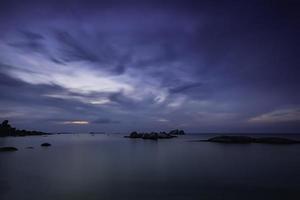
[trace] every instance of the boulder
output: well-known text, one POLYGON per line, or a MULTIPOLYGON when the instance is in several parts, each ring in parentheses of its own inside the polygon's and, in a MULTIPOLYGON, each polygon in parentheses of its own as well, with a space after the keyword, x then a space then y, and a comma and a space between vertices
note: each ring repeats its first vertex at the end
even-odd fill
POLYGON ((48 147, 52 145, 49 143, 42 143, 41 146, 44 147, 48 147))
POLYGON ((9 152, 18 151, 18 149, 14 147, 0 147, 0 152, 9 152))

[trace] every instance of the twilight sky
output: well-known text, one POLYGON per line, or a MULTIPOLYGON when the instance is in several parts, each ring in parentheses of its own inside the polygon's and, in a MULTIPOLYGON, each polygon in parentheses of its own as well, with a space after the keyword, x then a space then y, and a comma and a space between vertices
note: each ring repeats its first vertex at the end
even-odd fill
POLYGON ((19 128, 34 129, 45 131, 94 131, 125 132, 134 130, 143 131, 156 131, 180 128, 190 132, 300 132, 300 68, 299 64, 300 4, 298 0, 221 1, 123 1, 77 1, 11 1, 0 1, 0 120, 9 119, 13 125, 19 128))

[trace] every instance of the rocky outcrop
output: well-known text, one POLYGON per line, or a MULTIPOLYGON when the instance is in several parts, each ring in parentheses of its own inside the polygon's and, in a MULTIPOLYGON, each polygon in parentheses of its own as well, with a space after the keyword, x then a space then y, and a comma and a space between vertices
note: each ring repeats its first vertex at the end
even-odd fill
POLYGON ((18 151, 18 149, 14 147, 0 147, 0 152, 9 152, 18 151))
POLYGON ((158 134, 153 132, 154 133, 144 133, 142 137, 142 139, 146 139, 157 140, 158 138, 158 134))
POLYGON ((200 140, 203 141, 209 142, 226 143, 247 144, 252 143, 274 144, 300 144, 300 141, 286 138, 276 137, 264 137, 256 138, 245 136, 216 136, 218 137, 214 137, 207 140, 200 140))
POLYGON ((125 138, 142 138, 143 137, 143 133, 138 133, 136 131, 132 132, 129 136, 125 136, 125 138))
POLYGON ((172 135, 168 133, 164 132, 158 132, 160 133, 155 132, 147 133, 138 133, 135 131, 133 132, 128 136, 125 136, 125 138, 131 138, 135 139, 136 138, 147 139, 154 140, 163 139, 167 139, 177 137, 176 135, 172 135))
POLYGON ((21 136, 38 135, 48 135, 48 133, 46 133, 38 131, 33 131, 19 130, 15 128, 10 125, 8 120, 4 120, 0 125, 0 137, 11 136, 21 136))

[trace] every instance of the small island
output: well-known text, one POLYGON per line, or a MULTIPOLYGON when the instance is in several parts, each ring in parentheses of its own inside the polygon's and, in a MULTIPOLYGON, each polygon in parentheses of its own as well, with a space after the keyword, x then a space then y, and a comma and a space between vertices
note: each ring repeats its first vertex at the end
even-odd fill
POLYGON ((176 129, 169 132, 170 133, 162 132, 158 132, 160 133, 155 132, 147 133, 139 133, 135 131, 133 132, 128 136, 123 136, 126 138, 130 138, 137 139, 135 138, 148 139, 153 140, 164 139, 168 139, 177 137, 179 135, 185 135, 185 131, 176 129))
POLYGON ((279 137, 263 137, 257 138, 246 136, 219 136, 211 138, 210 138, 206 140, 199 140, 202 142, 214 142, 216 143, 241 144, 259 143, 266 144, 300 144, 300 141, 298 140, 291 139, 279 137))
POLYGON ((0 125, 0 137, 15 136, 25 136, 42 135, 49 135, 49 133, 47 133, 39 131, 35 131, 19 130, 15 128, 10 125, 8 120, 4 120, 0 125))

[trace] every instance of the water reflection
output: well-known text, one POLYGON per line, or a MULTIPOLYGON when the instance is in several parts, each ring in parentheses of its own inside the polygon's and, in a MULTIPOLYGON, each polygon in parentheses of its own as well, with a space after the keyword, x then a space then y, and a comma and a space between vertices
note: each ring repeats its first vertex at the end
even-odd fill
POLYGON ((18 147, 20 151, 10 154, 0 154, 0 198, 4 200, 21 199, 137 199, 294 199, 295 195, 300 195, 298 188, 300 188, 300 167, 299 146, 295 145, 287 146, 280 146, 253 144, 249 145, 231 145, 188 142, 192 137, 208 137, 206 136, 187 136, 176 139, 157 141, 123 139, 121 135, 96 135, 92 137, 88 135, 54 135, 56 136, 43 137, 1 138, 0 143, 18 147), (43 148, 38 145, 44 142, 48 142, 53 145, 48 148, 43 148), (32 145, 35 149, 25 149, 32 145))

